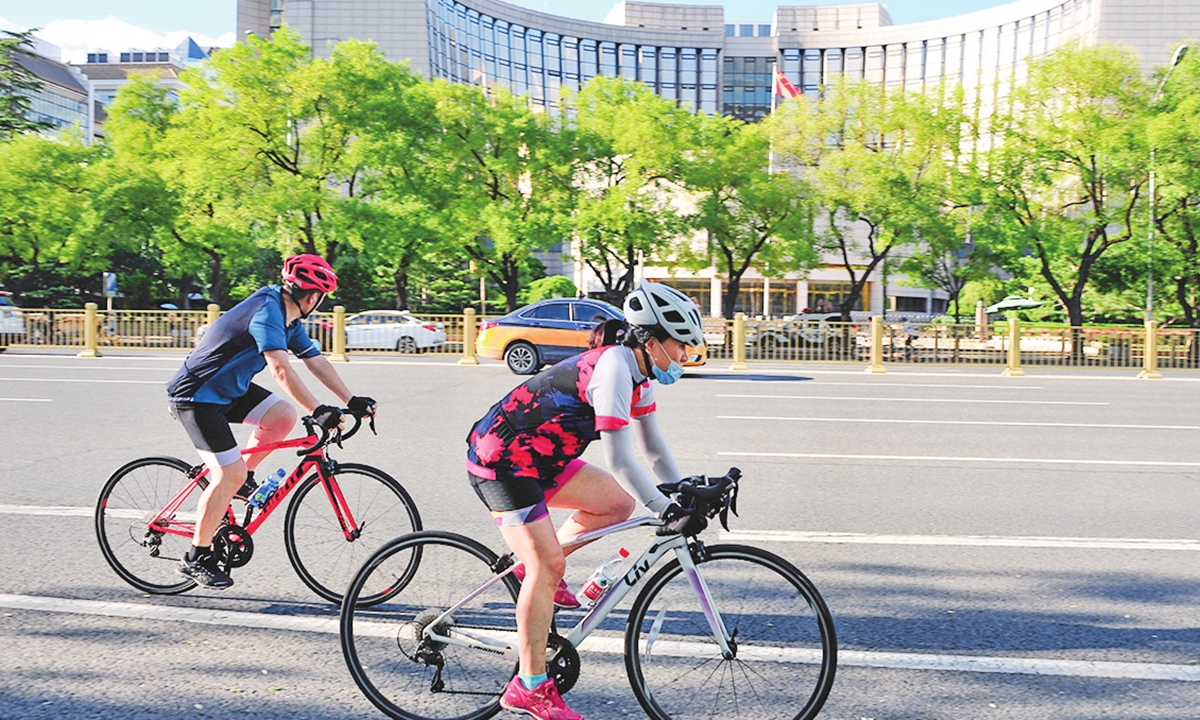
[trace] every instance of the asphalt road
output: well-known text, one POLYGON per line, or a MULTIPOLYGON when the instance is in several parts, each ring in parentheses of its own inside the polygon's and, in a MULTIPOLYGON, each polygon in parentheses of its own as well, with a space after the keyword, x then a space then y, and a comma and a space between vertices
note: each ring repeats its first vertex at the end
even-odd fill
MULTIPOLYGON (((660 421, 685 472, 721 473, 734 464, 746 474, 733 537, 777 552, 797 564, 821 589, 836 619, 843 662, 822 719, 1200 719, 1200 374, 1170 375, 1162 381, 1136 381, 1127 373, 1033 371, 1026 378, 1004 378, 989 370, 891 371, 882 377, 834 366, 757 367, 736 374, 715 363, 658 394, 660 421)), ((121 582, 101 558, 92 529, 91 508, 106 477, 128 459, 161 454, 195 458, 183 432, 166 412, 163 387, 182 357, 114 355, 95 360, 11 351, 0 355, 0 412, 4 416, 0 473, 0 718, 382 718, 353 686, 330 626, 336 611, 306 590, 286 562, 280 520, 270 519, 256 537, 256 555, 228 592, 149 598, 121 582)), ((339 367, 353 389, 381 401, 380 435, 355 437, 334 457, 377 465, 397 477, 415 497, 427 527, 458 530, 498 548, 500 537, 464 479, 464 438, 473 421, 518 381, 501 364, 464 367, 442 360, 358 360, 339 367)), ((617 655, 584 654, 582 680, 568 698, 589 720, 641 715, 617 655)), ((579 584, 612 547, 584 548, 568 567, 568 580, 579 584)))

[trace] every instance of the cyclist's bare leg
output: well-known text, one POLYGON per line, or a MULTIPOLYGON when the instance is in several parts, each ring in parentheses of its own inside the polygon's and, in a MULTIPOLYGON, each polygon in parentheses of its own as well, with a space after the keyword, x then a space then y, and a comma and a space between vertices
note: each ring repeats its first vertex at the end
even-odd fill
POLYGON ((211 545, 213 537, 220 525, 229 504, 246 479, 247 469, 246 463, 240 458, 233 463, 210 470, 208 486, 201 495, 197 507, 198 519, 192 545, 199 547, 207 547, 211 545))
POLYGON ((546 646, 554 610, 553 596, 565 569, 565 558, 554 531, 553 525, 548 515, 525 525, 503 526, 499 528, 502 536, 513 552, 525 565, 526 573, 516 605, 517 645, 519 656, 519 673, 526 675, 539 675, 546 672, 545 657, 546 646))
MULTIPOLYGON (((249 450, 258 446, 283 441, 295 426, 298 419, 298 413, 293 405, 285 401, 279 401, 269 408, 257 426, 245 448, 249 450)), ((247 469, 253 470, 266 458, 269 453, 248 455, 245 459, 247 469)))
MULTIPOLYGON (((550 508, 571 509, 576 510, 559 529, 557 535, 560 540, 624 521, 631 516, 636 506, 635 500, 623 490, 612 475, 603 469, 590 465, 584 465, 571 478, 547 503, 550 508)), ((568 555, 583 545, 564 548, 564 555, 568 555)))

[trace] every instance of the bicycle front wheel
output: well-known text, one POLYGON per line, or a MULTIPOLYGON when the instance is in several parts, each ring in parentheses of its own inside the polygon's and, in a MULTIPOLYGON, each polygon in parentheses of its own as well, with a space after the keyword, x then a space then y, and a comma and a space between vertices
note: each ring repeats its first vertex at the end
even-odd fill
POLYGON ((836 665, 836 641, 832 617, 816 588, 799 570, 782 558, 756 548, 730 545, 707 547, 707 558, 696 567, 730 639, 731 657, 722 657, 696 590, 676 559, 656 574, 639 595, 631 611, 626 633, 625 663, 633 691, 649 717, 659 720, 688 720, 694 718, 737 718, 809 720, 818 714, 833 684, 836 665))
POLYGON ((181 510, 162 518, 153 529, 148 524, 192 482, 187 476, 190 466, 182 460, 169 457, 150 457, 133 461, 119 468, 104 485, 95 510, 95 531, 104 557, 120 578, 141 591, 156 594, 178 594, 194 588, 196 582, 179 576, 177 570, 184 555, 190 547, 196 519, 195 502, 189 502, 186 513, 181 510))
POLYGON ((520 585, 511 574, 470 600, 463 601, 493 576, 497 556, 480 543, 461 535, 427 530, 394 539, 373 554, 351 582, 341 609, 340 637, 345 659, 355 682, 369 700, 389 717, 404 720, 458 719, 477 720, 494 716, 499 710, 499 699, 516 669, 515 654, 509 658, 502 650, 470 648, 425 637, 429 627, 434 635, 463 641, 492 639, 515 644, 515 604, 520 585), (359 602, 361 592, 395 583, 395 579, 411 572, 408 582, 384 601, 368 607, 359 602), (461 605, 444 618, 443 613, 461 601, 461 605), (414 556, 420 554, 420 562, 410 571, 414 556))
MULTIPOLYGON (((315 474, 302 482, 289 505, 285 519, 284 538, 289 560, 302 581, 319 596, 331 602, 340 603, 350 580, 369 555, 388 540, 421 529, 421 521, 414 501, 399 483, 383 471, 365 465, 347 463, 335 465, 331 482, 327 485, 315 474), (344 517, 340 521, 334 502, 344 517)), ((364 591, 358 600, 367 604, 380 601, 400 588, 419 560, 419 555, 413 555, 411 571, 391 579, 387 585, 364 591)))

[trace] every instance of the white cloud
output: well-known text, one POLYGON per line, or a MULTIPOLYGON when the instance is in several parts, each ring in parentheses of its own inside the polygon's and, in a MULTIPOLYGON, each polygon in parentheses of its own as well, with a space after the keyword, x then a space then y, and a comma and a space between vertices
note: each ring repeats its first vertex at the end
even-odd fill
MULTIPOLYGON (((216 38, 201 34, 184 31, 176 31, 163 34, 125 22, 114 16, 109 16, 101 20, 63 20, 50 22, 35 34, 40 38, 61 48, 63 61, 83 64, 89 51, 103 50, 113 52, 130 50, 173 49, 190 36, 202 47, 214 46, 229 47, 235 43, 236 33, 228 31, 216 38)), ((4 27, 5 21, 0 17, 0 28, 4 27)))

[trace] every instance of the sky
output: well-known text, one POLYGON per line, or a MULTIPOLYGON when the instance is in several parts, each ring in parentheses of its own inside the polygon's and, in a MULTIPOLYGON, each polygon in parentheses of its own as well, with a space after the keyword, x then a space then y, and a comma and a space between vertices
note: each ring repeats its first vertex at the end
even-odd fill
MULTIPOLYGON (((236 39, 236 0, 149 1, 145 0, 0 0, 0 30, 20 30, 40 27, 39 37, 62 48, 64 61, 83 62, 89 50, 110 50, 173 48, 189 35, 203 46, 230 46, 236 39)), ((891 0, 885 4, 894 23, 902 24, 948 17, 1004 4, 1006 0, 891 0)), ((514 4, 545 12, 584 20, 601 21, 617 0, 515 0, 514 4)), ((825 4, 849 4, 863 0, 828 0, 805 3, 801 0, 727 0, 724 4, 726 22, 770 22, 776 5, 825 4)), ((706 4, 701 0, 687 0, 682 4, 706 4)))

